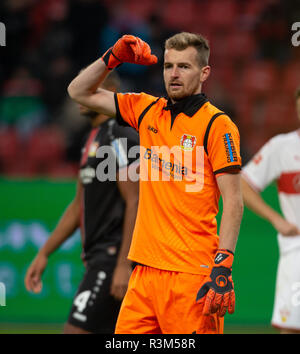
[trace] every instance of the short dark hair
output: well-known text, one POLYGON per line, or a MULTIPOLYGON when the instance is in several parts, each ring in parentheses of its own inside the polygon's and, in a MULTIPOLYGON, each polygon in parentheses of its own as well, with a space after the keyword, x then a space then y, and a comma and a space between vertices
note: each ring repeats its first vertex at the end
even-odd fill
POLYGON ((201 35, 193 33, 185 32, 181 32, 173 36, 166 40, 165 45, 165 49, 174 49, 179 51, 184 50, 189 47, 193 47, 197 50, 198 56, 198 60, 200 67, 208 65, 209 56, 210 54, 210 50, 208 40, 201 35))

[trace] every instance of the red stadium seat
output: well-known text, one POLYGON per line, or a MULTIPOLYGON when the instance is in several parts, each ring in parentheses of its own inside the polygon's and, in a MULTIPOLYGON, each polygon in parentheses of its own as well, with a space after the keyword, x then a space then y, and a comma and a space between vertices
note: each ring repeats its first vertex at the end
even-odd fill
POLYGON ((286 132, 293 129, 297 129, 298 123, 295 108, 294 97, 287 95, 279 94, 273 97, 269 97, 266 102, 265 113, 265 122, 266 130, 269 131, 272 136, 279 133, 286 132))
POLYGON ((48 166, 58 164, 64 159, 65 155, 65 140, 64 136, 60 130, 55 127, 47 127, 35 131, 29 139, 28 144, 27 154, 27 158, 36 166, 42 171, 48 166))
POLYGON ((268 61, 258 61, 250 65, 246 66, 242 80, 242 88, 246 95, 257 97, 262 96, 266 96, 276 90, 279 85, 279 78, 278 80, 279 73, 278 69, 275 63, 268 61))
POLYGON ((201 15, 195 11, 195 2, 192 0, 184 0, 186 1, 178 0, 170 0, 165 2, 161 2, 163 11, 163 21, 165 22, 166 26, 170 26, 172 28, 177 28, 180 30, 191 31, 191 25, 193 24, 195 16, 199 15, 198 16, 198 22, 201 15))
POLYGON ((14 163, 6 164, 3 169, 3 173, 8 176, 15 177, 31 177, 35 176, 40 172, 37 168, 33 163, 22 156, 24 158, 15 161, 14 163))
POLYGON ((244 15, 249 16, 255 16, 257 20, 257 18, 268 5, 268 1, 264 2, 260 0, 253 0, 249 1, 244 1, 243 4, 243 10, 244 15))
POLYGON ((12 162, 18 157, 18 153, 21 153, 20 146, 20 144, 16 130, 13 128, 9 128, 7 129, 0 129, 0 160, 2 164, 6 164, 12 162))
POLYGON ((238 31, 234 30, 236 31, 232 31, 228 37, 227 44, 228 52, 231 60, 237 59, 236 60, 250 61, 254 57, 256 48, 256 43, 254 38, 252 34, 248 31, 238 31))
POLYGON ((156 2, 151 0, 127 0, 127 8, 129 12, 129 13, 133 14, 138 18, 146 19, 148 18, 150 14, 154 12, 156 6, 156 2))
POLYGON ((239 92, 240 93, 237 93, 233 96, 235 100, 234 103, 235 103, 236 113, 237 116, 241 125, 247 127, 252 124, 252 110, 253 106, 251 101, 249 97, 243 93, 239 92))
POLYGON ((235 82, 235 78, 234 69, 231 64, 230 62, 223 62, 216 65, 212 65, 212 68, 210 76, 207 82, 209 85, 214 83, 212 82, 216 81, 219 82, 225 89, 230 90, 232 89, 235 82))
POLYGON ((250 157, 254 156, 258 151, 271 137, 268 133, 262 130, 254 129, 248 129, 247 133, 248 134, 244 135, 243 144, 247 149, 247 153, 248 153, 250 157))
POLYGON ((283 97, 279 97, 273 96, 275 97, 270 97, 267 101, 266 99, 265 108, 265 115, 264 119, 265 123, 267 126, 272 125, 282 124, 283 126, 289 119, 290 118, 286 115, 289 107, 288 106, 287 100, 283 97))
POLYGON ((50 166, 45 170, 45 174, 49 177, 54 178, 76 178, 78 175, 78 171, 79 167, 78 164, 64 162, 56 165, 50 166))
POLYGON ((300 87, 300 66, 299 62, 295 62, 297 63, 291 63, 284 68, 286 69, 283 69, 282 82, 282 87, 285 92, 289 95, 294 96, 296 89, 300 87))
POLYGON ((262 98, 252 100, 244 95, 244 99, 241 99, 237 107, 237 114, 240 122, 239 127, 246 133, 243 139, 246 147, 254 153, 269 139, 273 136, 278 134, 287 132, 297 128, 298 124, 296 117, 295 109, 291 110, 295 104, 291 101, 291 97, 278 92, 277 94, 262 99, 262 98))
MULTIPOLYGON (((235 0, 209 0, 205 15, 209 26, 212 26, 215 30, 220 29, 229 28, 235 25, 238 18, 238 11, 237 4, 235 0)), ((201 6, 201 3, 198 5, 201 6)))

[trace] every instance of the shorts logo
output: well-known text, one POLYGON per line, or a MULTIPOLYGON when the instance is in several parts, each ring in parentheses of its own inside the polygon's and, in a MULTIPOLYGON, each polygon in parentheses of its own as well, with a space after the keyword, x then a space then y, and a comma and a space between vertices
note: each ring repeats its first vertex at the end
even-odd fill
POLYGON ((231 132, 223 135, 223 140, 226 152, 227 160, 228 163, 233 162, 237 162, 237 155, 235 147, 233 141, 231 132))
POLYGON ((182 136, 180 142, 180 146, 182 150, 187 151, 192 151, 194 147, 196 144, 196 137, 191 135, 185 134, 183 135, 182 136))

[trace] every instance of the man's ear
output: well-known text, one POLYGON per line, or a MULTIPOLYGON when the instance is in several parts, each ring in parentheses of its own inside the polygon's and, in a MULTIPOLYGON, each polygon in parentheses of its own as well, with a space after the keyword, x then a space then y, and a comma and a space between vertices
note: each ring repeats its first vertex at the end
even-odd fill
POLYGON ((202 83, 209 77, 211 69, 211 67, 207 65, 207 66, 202 67, 201 70, 200 76, 200 80, 202 83))

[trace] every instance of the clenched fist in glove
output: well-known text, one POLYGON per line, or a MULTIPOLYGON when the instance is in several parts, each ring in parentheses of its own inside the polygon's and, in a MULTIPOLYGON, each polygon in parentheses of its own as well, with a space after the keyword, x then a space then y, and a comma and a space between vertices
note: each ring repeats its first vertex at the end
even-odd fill
POLYGON ((213 267, 211 273, 204 282, 197 295, 196 300, 203 303, 203 315, 209 315, 217 312, 220 317, 224 316, 227 310, 231 315, 234 311, 235 303, 235 298, 234 287, 231 274, 234 255, 231 251, 223 249, 219 249, 216 254, 213 267))
POLYGON ((131 35, 125 35, 117 41, 101 58, 104 62, 109 70, 111 70, 125 62, 129 63, 133 63, 143 65, 151 65, 157 63, 157 57, 151 53, 151 49, 149 45, 145 42, 139 38, 131 35))

